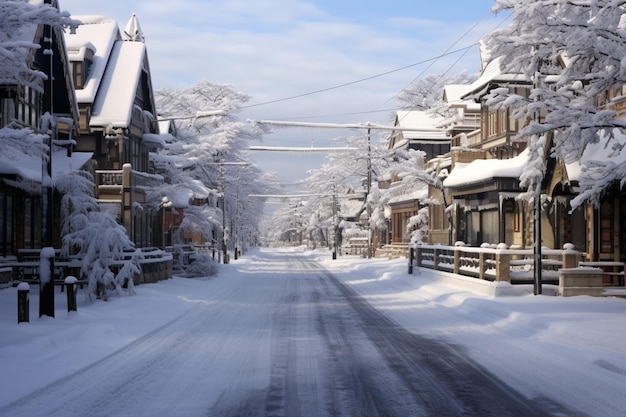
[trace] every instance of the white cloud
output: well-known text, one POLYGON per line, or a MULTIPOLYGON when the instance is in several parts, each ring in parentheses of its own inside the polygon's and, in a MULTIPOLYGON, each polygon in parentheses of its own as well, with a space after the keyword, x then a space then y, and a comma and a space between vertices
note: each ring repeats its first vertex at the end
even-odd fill
MULTIPOLYGON (((347 10, 348 5, 296 0, 261 0, 177 1, 165 0, 133 2, 114 0, 103 2, 85 2, 81 0, 61 0, 61 8, 76 14, 103 14, 116 19, 122 28, 133 12, 137 14, 146 37, 154 88, 181 88, 203 80, 229 85, 253 97, 251 103, 266 102, 348 83, 435 57, 445 51, 473 25, 473 21, 447 23, 443 12, 437 17, 425 18, 422 5, 379 5, 379 9, 347 10)), ((243 116, 258 119, 287 118, 301 116, 329 115, 328 119, 307 121, 350 122, 368 121, 386 123, 389 117, 388 112, 382 112, 344 117, 330 115, 378 110, 395 107, 394 96, 417 76, 445 72, 457 58, 458 54, 440 60, 429 68, 429 63, 353 85, 302 98, 248 109, 243 116)), ((452 74, 466 69, 476 71, 479 67, 477 49, 452 70, 452 74)), ((457 49, 477 41, 483 30, 474 30, 469 37, 458 43, 457 49)), ((484 10, 476 10, 477 20, 483 16, 492 2, 480 0, 485 3, 484 10)), ((301 132, 291 132, 290 137, 302 137, 301 132)), ((467 0, 455 0, 447 3, 462 3, 467 0)))

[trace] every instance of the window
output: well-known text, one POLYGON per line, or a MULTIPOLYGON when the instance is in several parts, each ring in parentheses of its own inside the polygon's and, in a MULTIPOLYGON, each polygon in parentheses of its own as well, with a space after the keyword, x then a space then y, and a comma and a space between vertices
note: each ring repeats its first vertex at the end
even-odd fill
POLYGON ((76 89, 84 89, 84 65, 83 61, 73 61, 72 64, 72 73, 74 85, 76 89))
POLYGON ((17 110, 17 119, 27 126, 29 126, 35 130, 39 130, 40 118, 40 99, 41 97, 39 93, 30 87, 27 86, 20 89, 18 97, 17 110))
POLYGON ((0 255, 4 256, 12 254, 14 245, 13 236, 13 196, 5 195, 0 195, 0 255))
POLYGON ((4 127, 14 120, 16 116, 16 101, 12 98, 0 98, 0 127, 4 127))
POLYGON ((41 227, 42 221, 41 217, 42 213, 41 201, 41 197, 26 197, 24 203, 24 228, 23 232, 24 240, 24 248, 31 249, 41 248, 41 227))

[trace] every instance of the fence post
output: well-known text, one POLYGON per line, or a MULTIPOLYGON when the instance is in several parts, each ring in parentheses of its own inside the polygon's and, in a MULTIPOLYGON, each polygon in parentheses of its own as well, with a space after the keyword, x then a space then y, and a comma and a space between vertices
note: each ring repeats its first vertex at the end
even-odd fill
POLYGON ((18 324, 22 322, 29 322, 29 287, 28 283, 21 282, 17 287, 17 292, 18 302, 17 306, 18 310, 18 324))
POLYGON ((419 268, 420 267, 422 266, 422 251, 420 246, 417 246, 416 260, 416 264, 419 268))
POLYGON ((575 268, 578 267, 579 257, 579 252, 575 250, 575 246, 571 243, 567 243, 563 245, 562 260, 562 268, 565 269, 575 268))
POLYGON ((439 256, 439 249, 435 248, 433 251, 433 270, 438 270, 439 256))
POLYGON ((415 249, 411 246, 409 250, 409 261, 408 274, 413 274, 413 266, 415 249))
POLYGON ((455 243, 454 252, 454 260, 453 271, 455 274, 459 274, 460 270, 460 259, 461 255, 460 250, 461 252, 460 246, 462 246, 458 241, 456 245, 455 243))
POLYGON ((496 252, 496 281, 505 282, 510 282, 510 265, 511 255, 506 253, 496 252))
POLYGON ((484 253, 485 252, 481 251, 479 253, 479 279, 484 279, 485 273, 485 264, 484 253))
POLYGON ((67 296, 67 307, 68 313, 72 311, 77 311, 76 288, 77 278, 73 276, 67 276, 64 281, 67 291, 66 290, 67 296))

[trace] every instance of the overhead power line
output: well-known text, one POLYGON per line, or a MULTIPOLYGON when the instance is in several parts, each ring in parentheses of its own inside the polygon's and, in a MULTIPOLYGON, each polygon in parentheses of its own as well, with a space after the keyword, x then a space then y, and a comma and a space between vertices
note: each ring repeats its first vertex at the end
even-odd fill
POLYGON ((384 76, 433 61, 435 61, 443 57, 467 50, 477 45, 475 42, 474 44, 438 55, 438 56, 415 63, 388 71, 364 78, 326 88, 312 91, 296 95, 259 103, 242 106, 241 109, 256 107, 295 99, 317 94, 345 87, 384 76))

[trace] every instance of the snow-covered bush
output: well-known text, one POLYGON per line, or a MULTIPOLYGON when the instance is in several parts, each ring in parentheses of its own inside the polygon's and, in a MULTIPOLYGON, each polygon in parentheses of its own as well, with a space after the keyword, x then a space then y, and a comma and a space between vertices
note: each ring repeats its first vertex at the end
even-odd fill
POLYGON ((185 276, 193 278, 202 277, 208 277, 216 275, 218 271, 218 265, 212 257, 207 254, 198 254, 194 256, 194 260, 187 267, 185 271, 185 276))
POLYGON ((406 228, 407 232, 411 233, 411 243, 426 243, 428 236, 428 222, 429 216, 428 211, 428 207, 423 207, 418 211, 417 215, 411 217, 408 222, 406 228))
POLYGON ((134 251, 130 260, 124 260, 128 250, 134 250, 134 245, 127 235, 125 227, 119 225, 111 214, 99 211, 97 203, 93 195, 94 185, 91 175, 85 171, 74 171, 55 180, 55 188, 61 193, 62 242, 61 255, 67 257, 71 255, 81 260, 81 277, 86 277, 88 281, 88 292, 90 296, 95 296, 100 288, 115 288, 119 293, 125 286, 132 295, 134 291, 133 275, 141 273, 139 262, 142 256, 141 251, 134 251), (118 273, 113 271, 119 267, 118 273))

